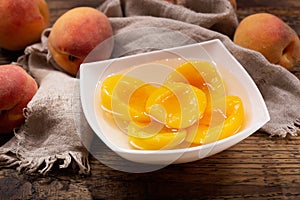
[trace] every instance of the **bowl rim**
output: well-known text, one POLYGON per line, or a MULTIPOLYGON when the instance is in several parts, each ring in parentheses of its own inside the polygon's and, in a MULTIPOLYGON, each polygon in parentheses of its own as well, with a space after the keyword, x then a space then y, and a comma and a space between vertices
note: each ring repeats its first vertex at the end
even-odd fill
MULTIPOLYGON (((93 62, 89 63, 83 63, 80 67, 80 96, 83 112, 85 117, 93 131, 111 150, 117 153, 121 154, 126 153, 124 154, 147 155, 152 154, 157 155, 180 154, 189 152, 198 151, 203 149, 212 148, 216 145, 221 145, 226 143, 232 140, 239 140, 233 144, 233 145, 243 140, 252 134, 260 128, 270 120, 270 116, 267 107, 263 98, 259 90, 251 77, 245 69, 229 51, 222 42, 218 39, 214 39, 203 42, 165 49, 125 56, 125 57, 109 59, 109 60, 93 62), (98 134, 98 127, 95 127, 95 123, 91 119, 89 115, 90 112, 87 109, 87 104, 86 99, 84 94, 86 94, 85 90, 82 86, 83 81, 85 81, 87 77, 85 76, 87 72, 92 65, 98 64, 103 64, 103 65, 111 63, 115 61, 123 61, 129 59, 133 59, 137 57, 154 54, 166 51, 171 51, 189 48, 198 46, 202 46, 209 45, 217 45, 221 47, 231 58, 239 67, 243 74, 249 79, 248 81, 252 82, 252 89, 256 92, 257 96, 257 100, 259 101, 261 108, 260 119, 256 121, 251 126, 244 129, 229 137, 210 143, 202 145, 184 148, 174 149, 149 150, 127 149, 114 144, 113 142, 106 138, 105 133, 98 134)), ((97 76, 101 78, 101 75, 109 65, 98 71, 103 71, 97 76)), ((98 84, 99 79, 97 79, 98 84)), ((94 87, 97 85, 95 83, 94 87)))

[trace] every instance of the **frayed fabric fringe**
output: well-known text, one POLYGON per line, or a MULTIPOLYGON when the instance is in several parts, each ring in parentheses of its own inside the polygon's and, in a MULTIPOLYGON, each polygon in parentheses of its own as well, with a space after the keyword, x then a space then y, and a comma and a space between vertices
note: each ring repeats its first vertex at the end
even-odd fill
POLYGON ((298 135, 300 132, 300 119, 296 119, 293 124, 287 126, 283 128, 278 129, 273 131, 271 135, 270 135, 271 137, 274 136, 286 137, 287 135, 294 136, 298 136, 298 135))
POLYGON ((70 151, 63 154, 59 154, 55 155, 36 158, 31 157, 25 158, 25 159, 10 151, 5 152, 5 151, 0 152, 0 167, 16 167, 18 172, 24 172, 29 174, 37 172, 44 175, 48 173, 52 168, 57 161, 62 160, 63 163, 59 165, 59 168, 66 168, 70 166, 72 159, 75 161, 75 166, 79 166, 79 174, 86 175, 90 174, 90 166, 88 160, 88 155, 83 155, 79 152, 70 151))

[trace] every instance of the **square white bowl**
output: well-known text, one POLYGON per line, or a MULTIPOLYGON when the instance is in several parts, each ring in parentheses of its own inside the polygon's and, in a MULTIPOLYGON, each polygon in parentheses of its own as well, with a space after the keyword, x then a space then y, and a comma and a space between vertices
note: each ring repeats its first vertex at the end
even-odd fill
MULTIPOLYGON (((145 53, 103 61, 82 64, 80 68, 80 89, 81 101, 84 114, 90 126, 98 137, 113 151, 123 158, 134 162, 152 164, 165 164, 190 162, 204 158, 220 152, 238 143, 256 131, 269 121, 270 117, 264 101, 256 85, 246 71, 237 60, 233 57, 220 40, 209 41, 190 45, 145 53), (102 80, 111 74, 120 72, 130 68, 148 63, 164 60, 168 63, 168 60, 173 60, 178 58, 178 62, 183 62, 181 58, 188 59, 209 60, 215 62, 217 69, 226 84, 227 95, 237 95, 242 99, 245 111, 245 121, 241 129, 235 134, 227 138, 208 144, 186 148, 165 150, 137 150, 130 147, 127 136, 112 123, 108 123, 103 117, 103 111, 100 107, 99 91, 97 89, 102 80)), ((156 71, 160 70, 159 65, 148 69, 144 67, 143 70, 147 71, 141 79, 145 81, 150 81, 153 79, 159 81, 165 78, 170 73, 166 70, 156 71)))

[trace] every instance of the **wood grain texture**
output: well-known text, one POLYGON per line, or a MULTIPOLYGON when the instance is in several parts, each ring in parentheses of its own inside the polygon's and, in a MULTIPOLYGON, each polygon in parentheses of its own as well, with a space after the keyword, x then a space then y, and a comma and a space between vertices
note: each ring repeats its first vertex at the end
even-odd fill
MULTIPOLYGON (((17 173, 15 169, 0 169, 0 199, 160 199, 164 198, 169 199, 266 199, 300 199, 300 137, 271 138, 266 134, 258 132, 238 144, 223 152, 205 159, 190 163, 175 165, 171 165, 160 170, 148 173, 133 174, 118 171, 104 165, 91 156, 91 175, 83 177, 76 174, 73 168, 60 170, 57 165, 47 176, 37 175, 28 175, 21 173, 17 173)), ((239 20, 251 14, 259 12, 270 12, 280 17, 287 23, 300 35, 300 0, 250 0, 237 0, 238 7, 237 12, 239 20)), ((94 0, 47 0, 51 13, 51 24, 63 13, 70 8, 80 6, 98 6, 100 1, 94 0)), ((15 60, 22 52, 8 52, 1 50, 0 55, 0 64, 7 63, 15 60)))

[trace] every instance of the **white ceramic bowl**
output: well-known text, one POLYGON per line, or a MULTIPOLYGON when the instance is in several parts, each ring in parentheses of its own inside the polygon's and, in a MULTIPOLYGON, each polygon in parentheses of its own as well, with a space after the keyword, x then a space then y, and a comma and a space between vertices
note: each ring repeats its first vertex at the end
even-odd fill
MULTIPOLYGON (((80 92, 82 105, 84 114, 89 124, 97 136, 113 151, 122 157, 128 160, 140 163, 155 164, 161 164, 165 165, 173 163, 181 163, 193 161, 207 157, 222 151, 236 144, 256 131, 266 123, 270 118, 264 101, 258 89, 252 79, 240 64, 230 53, 225 47, 220 40, 213 40, 205 42, 170 49, 157 51, 103 61, 82 64, 80 68, 80 92), (214 61, 217 65, 217 69, 225 83, 228 95, 237 95, 242 99, 245 110, 245 121, 239 132, 234 135, 219 141, 199 146, 180 149, 164 150, 154 151, 156 150, 136 150, 131 148, 128 143, 127 136, 114 125, 103 118, 103 112, 100 107, 97 86, 104 78, 113 73, 117 73, 132 67, 160 60, 164 60, 167 64, 169 59, 174 61, 174 58, 182 61, 182 58, 189 59, 204 59, 214 61)), ((164 79, 169 72, 158 65, 144 66, 142 71, 137 70, 136 76, 146 81, 160 81, 164 79)))

